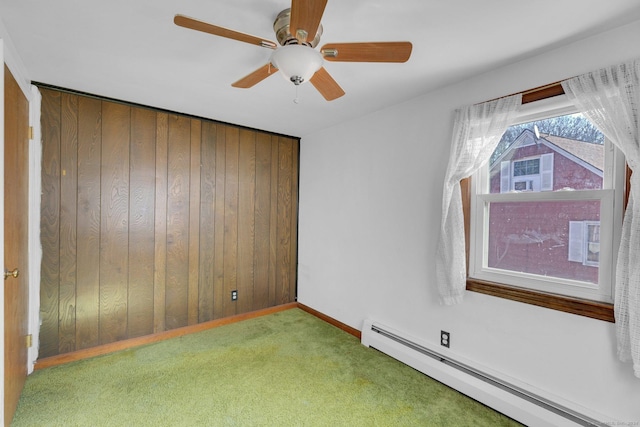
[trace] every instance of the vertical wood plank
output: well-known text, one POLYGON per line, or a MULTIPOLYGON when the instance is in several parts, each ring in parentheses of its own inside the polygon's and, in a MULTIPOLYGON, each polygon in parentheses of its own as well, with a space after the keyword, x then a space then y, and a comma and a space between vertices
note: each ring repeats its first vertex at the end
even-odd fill
POLYGON ((199 254, 200 244, 199 240, 200 232, 200 185, 201 151, 202 125, 201 120, 191 119, 190 175, 189 198, 190 203, 189 214, 189 250, 188 255, 189 261, 189 266, 188 273, 189 277, 188 290, 188 325, 198 324, 199 298, 199 254))
POLYGON ((76 230, 77 208, 77 168, 78 160, 77 156, 78 140, 78 96, 64 93, 61 97, 61 131, 60 160, 61 170, 60 193, 60 275, 59 302, 59 352, 64 353, 76 350, 76 230))
POLYGON ((270 229, 271 207, 271 136, 263 133, 256 133, 256 181, 255 198, 255 242, 254 265, 254 295, 253 310, 269 307, 269 278, 270 256, 270 229))
POLYGON ((74 95, 43 89, 43 171, 42 242, 44 251, 41 284, 42 325, 40 354, 44 357, 294 301, 296 292, 298 158, 299 140, 235 127, 74 95), (231 302, 231 290, 238 290, 238 302, 231 302))
POLYGON ((215 230, 216 165, 216 147, 217 127, 213 122, 203 121, 202 126, 201 155, 200 182, 200 240, 199 275, 199 322, 205 322, 214 319, 214 258, 215 244, 214 240, 215 230))
POLYGON ((166 330, 165 314, 166 282, 167 240, 167 224, 168 154, 168 113, 157 113, 156 122, 156 146, 155 189, 155 214, 154 237, 155 244, 154 277, 154 332, 161 332, 166 330))
POLYGON ((279 164, 279 138, 276 136, 271 136, 271 192, 270 196, 271 206, 270 220, 269 253, 269 306, 276 305, 277 274, 278 236, 277 232, 278 228, 278 206, 279 164))
POLYGON ((58 354, 59 346, 58 334, 59 286, 60 279, 59 264, 59 222, 60 200, 60 132, 61 96, 60 92, 42 89, 42 108, 43 112, 42 129, 43 148, 42 163, 42 186, 41 227, 42 257, 40 295, 40 312, 42 320, 40 335, 39 353, 43 357, 58 354))
POLYGON ((215 150, 216 163, 215 176, 215 184, 216 188, 215 197, 214 226, 214 287, 213 291, 214 303, 214 319, 225 317, 224 310, 225 295, 225 289, 224 284, 225 278, 224 263, 225 247, 225 215, 226 169, 226 133, 228 126, 222 125, 217 125, 217 136, 215 150))
POLYGON ((154 237, 155 220, 153 209, 155 205, 155 161, 156 113, 148 109, 131 107, 130 179, 129 238, 130 243, 129 250, 128 303, 127 301, 128 313, 128 338, 151 334, 154 330, 154 248, 155 244, 154 237))
POLYGON ((297 300, 297 268, 298 228, 298 205, 299 183, 299 140, 291 138, 292 152, 291 187, 291 234, 289 247, 291 264, 290 267, 290 278, 289 299, 291 302, 297 300))
POLYGON ((130 107, 118 103, 103 101, 102 106, 103 114, 101 198, 101 229, 100 286, 100 342, 103 344, 125 339, 127 335, 127 296, 128 262, 129 165, 130 107))
POLYGON ((277 201, 278 205, 277 214, 278 219, 277 224, 277 273, 276 304, 281 304, 292 301, 290 277, 291 259, 290 245, 291 243, 291 199, 292 167, 292 147, 289 141, 282 136, 279 141, 278 180, 278 192, 277 201))
POLYGON ((237 288, 239 297, 237 301, 237 313, 243 313, 253 310, 254 290, 254 261, 255 239, 255 215, 256 161, 256 140, 255 131, 242 129, 239 133, 239 163, 238 170, 239 174, 238 201, 238 261, 237 288))
POLYGON ((231 301, 230 295, 232 291, 237 289, 238 233, 238 199, 239 179, 238 175, 239 171, 239 128, 227 127, 226 134, 225 196, 224 209, 224 282, 223 305, 223 316, 230 316, 237 313, 237 306, 236 301, 231 301))
POLYGON ((100 258, 100 235, 101 213, 100 199, 101 179, 100 174, 102 125, 101 102, 95 98, 79 97, 78 104, 78 180, 77 233, 77 253, 76 257, 77 269, 76 349, 90 348, 99 344, 99 298, 100 258))
POLYGON ((168 162, 167 231, 167 238, 166 309, 166 329, 172 329, 188 325, 188 295, 189 273, 189 211, 190 123, 190 119, 182 116, 169 115, 168 162))

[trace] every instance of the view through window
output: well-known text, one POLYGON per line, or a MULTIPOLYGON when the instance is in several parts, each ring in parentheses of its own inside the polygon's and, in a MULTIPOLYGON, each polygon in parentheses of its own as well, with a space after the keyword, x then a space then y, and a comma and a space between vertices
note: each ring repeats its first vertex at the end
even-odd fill
POLYGON ((470 277, 543 291, 604 301, 611 301, 612 256, 615 230, 614 211, 614 149, 599 130, 581 114, 570 114, 546 118, 512 126, 506 131, 486 167, 478 174, 479 182, 472 193, 472 204, 475 217, 472 221, 472 255, 470 259, 470 277))

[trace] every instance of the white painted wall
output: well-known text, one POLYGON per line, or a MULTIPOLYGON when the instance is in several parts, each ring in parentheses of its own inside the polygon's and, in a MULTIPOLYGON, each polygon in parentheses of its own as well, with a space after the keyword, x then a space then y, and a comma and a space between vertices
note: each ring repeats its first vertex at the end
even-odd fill
POLYGON ((631 365, 618 362, 615 352, 615 329, 613 324, 484 295, 468 292, 462 304, 450 307, 440 306, 437 301, 434 262, 441 215, 442 184, 448 159, 454 109, 460 106, 483 101, 550 83, 640 56, 640 21, 491 72, 399 105, 305 137, 301 141, 298 301, 359 329, 367 317, 438 346, 440 329, 451 332, 451 351, 488 368, 503 373, 544 392, 619 421, 640 423, 640 379, 634 377, 631 365))

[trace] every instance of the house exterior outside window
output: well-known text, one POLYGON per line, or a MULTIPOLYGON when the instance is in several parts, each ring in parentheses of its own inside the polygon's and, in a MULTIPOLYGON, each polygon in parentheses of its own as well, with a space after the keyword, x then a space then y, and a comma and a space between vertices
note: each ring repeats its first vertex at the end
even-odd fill
MULTIPOLYGON (((471 202, 469 278, 490 283, 503 284, 548 293, 612 303, 613 248, 619 236, 619 225, 613 219, 622 212, 622 205, 615 196, 615 188, 621 187, 620 171, 624 169, 624 159, 609 142, 588 142, 538 131, 525 123, 516 127, 520 133, 508 146, 499 146, 488 165, 471 178, 471 202)), ((545 121, 545 117, 536 117, 535 122, 545 121)), ((547 115, 556 120, 558 115, 547 115)))
MULTIPOLYGON (((598 261, 585 262, 585 228, 577 229, 577 223, 598 223, 600 215, 600 203, 594 201, 568 202, 517 202, 494 203, 490 204, 488 243, 488 267, 533 274, 579 280, 598 284, 598 261), (576 262, 579 253, 580 261, 576 262)), ((604 155, 604 146, 550 135, 542 135, 538 138, 533 130, 526 129, 490 167, 490 193, 546 192, 565 189, 578 190, 601 189, 603 181, 604 155)))

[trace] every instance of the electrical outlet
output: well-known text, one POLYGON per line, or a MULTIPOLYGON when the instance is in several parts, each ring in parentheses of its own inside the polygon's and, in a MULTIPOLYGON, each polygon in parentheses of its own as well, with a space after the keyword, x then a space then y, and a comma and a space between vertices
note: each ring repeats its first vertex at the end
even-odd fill
POLYGON ((237 290, 233 290, 232 292, 231 290, 231 299, 232 301, 236 301, 238 298, 238 292, 237 290))
POLYGON ((448 348, 450 347, 450 333, 445 331, 441 331, 441 336, 440 334, 441 341, 441 345, 448 348))

